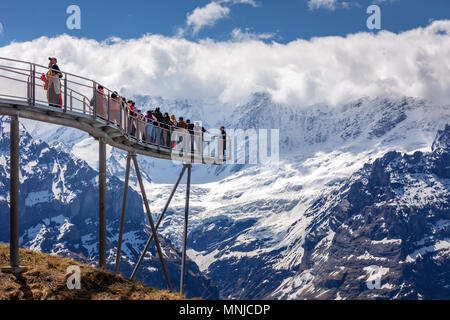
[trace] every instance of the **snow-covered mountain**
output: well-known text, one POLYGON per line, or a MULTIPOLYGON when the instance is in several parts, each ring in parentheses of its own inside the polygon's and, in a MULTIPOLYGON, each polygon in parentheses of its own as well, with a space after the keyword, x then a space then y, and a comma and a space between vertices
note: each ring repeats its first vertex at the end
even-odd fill
MULTIPOLYGON (((217 127, 224 123, 229 128, 255 128, 280 129, 280 162, 278 168, 247 165, 227 165, 220 167, 194 166, 193 173, 189 245, 189 255, 204 273, 218 285, 221 298, 275 298, 279 299, 314 298, 347 298, 370 297, 366 289, 367 272, 365 262, 373 262, 371 256, 384 258, 394 264, 407 256, 395 255, 377 256, 377 246, 387 252, 395 239, 402 239, 401 254, 411 254, 420 249, 420 240, 425 239, 430 230, 425 224, 418 234, 416 249, 411 250, 408 233, 384 238, 377 231, 366 231, 365 240, 375 244, 364 252, 357 252, 355 246, 361 239, 342 236, 336 225, 349 225, 349 221, 339 218, 336 207, 343 206, 341 211, 356 210, 363 216, 369 208, 380 205, 378 198, 363 193, 357 198, 350 198, 347 189, 358 180, 371 186, 371 190, 386 190, 385 185, 376 185, 387 181, 362 176, 372 170, 393 170, 392 177, 402 174, 399 167, 388 165, 392 155, 400 162, 416 152, 422 152, 422 159, 429 159, 413 170, 421 171, 429 184, 431 168, 439 163, 430 160, 435 152, 428 154, 438 131, 450 122, 450 106, 434 106, 423 100, 412 98, 365 98, 337 107, 321 105, 306 107, 278 105, 265 94, 254 94, 246 105, 224 109, 199 102, 173 101, 149 97, 136 97, 139 106, 161 106, 162 110, 194 119, 199 118, 209 127, 217 127), (348 273, 350 282, 333 281, 336 270, 331 270, 331 266, 342 266, 348 273), (354 258, 342 262, 346 248, 354 248, 354 258), (384 169, 377 169, 380 163, 385 163, 384 169)), ((25 125, 35 138, 45 138, 48 143, 86 161, 94 170, 97 165, 96 143, 87 136, 78 136, 70 129, 25 122, 25 125)), ((139 162, 146 175, 146 187, 153 210, 160 211, 180 168, 171 162, 140 157, 139 162)), ((181 185, 161 227, 161 234, 177 248, 181 245, 185 186, 181 185)), ((447 225, 450 219, 448 209, 426 221, 443 227, 436 237, 436 249, 444 247, 448 242, 449 233, 447 225)), ((109 149, 109 175, 123 179, 125 153, 109 149)), ((436 297, 409 285, 422 279, 413 276, 406 278, 405 273, 393 272, 389 282, 393 293, 403 282, 424 297, 436 297)), ((440 178, 437 188, 436 203, 444 204, 449 195, 448 183, 440 178)), ((422 183, 420 179, 408 179, 408 172, 400 180, 406 190, 422 183)), ((402 208, 416 209, 417 204, 414 197, 403 196, 402 208)), ((396 297, 384 291, 369 292, 374 297, 396 297)), ((367 228, 380 229, 374 217, 367 228)), ((396 219, 391 219, 392 224, 384 228, 398 228, 396 219)), ((443 288, 449 285, 448 281, 440 286, 440 294, 447 294, 443 288)), ((402 292, 397 298, 413 297, 402 292)), ((433 246, 425 241, 423 247, 428 248, 433 246)), ((447 165, 441 163, 441 170, 446 170, 447 165)), ((448 256, 443 255, 444 263, 448 263, 448 256)), ((435 146, 445 140, 436 139, 435 146)), ((380 213, 379 219, 388 217, 380 213)))
MULTIPOLYGON (((20 245, 34 250, 71 257, 86 263, 96 265, 98 258, 98 172, 89 166, 86 162, 75 157, 38 139, 33 139, 21 124, 20 136, 20 245)), ((130 187, 128 194, 126 224, 124 236, 121 271, 126 277, 130 275, 148 238, 149 234, 141 196, 130 187)), ((0 117, 0 241, 5 243, 9 242, 9 117, 0 117)), ((115 261, 124 184, 116 176, 107 175, 107 247, 108 251, 107 262, 111 270, 115 261)), ((218 290, 212 282, 201 274, 197 265, 192 261, 188 261, 187 288, 186 292, 189 297, 217 298, 218 290)), ((153 287, 166 288, 155 249, 151 247, 138 274, 137 279, 153 287)), ((175 289, 179 285, 181 254, 167 239, 160 239, 166 258, 169 275, 175 289)))
POLYGON ((294 275, 285 279, 271 296, 283 298, 320 299, 367 299, 374 298, 397 299, 448 299, 450 295, 450 124, 439 132, 429 153, 417 152, 411 154, 403 154, 393 151, 365 166, 333 191, 320 197, 304 214, 312 218, 306 233, 302 263, 298 267, 294 275), (378 274, 380 287, 376 288, 364 285, 367 280, 373 281, 378 274), (374 276, 374 267, 378 270, 374 276))
MULTIPOLYGON (((237 109, 235 113, 241 115, 228 127, 249 128, 280 128, 281 160, 278 168, 268 168, 256 166, 226 166, 223 170, 228 172, 221 181, 197 185, 193 189, 190 247, 190 255, 209 276, 220 286, 222 298, 297 298, 298 288, 284 289, 285 282, 297 274, 304 262, 308 235, 315 221, 325 214, 314 206, 326 195, 332 194, 356 172, 391 151, 413 153, 419 150, 429 151, 437 131, 450 121, 450 108, 431 106, 424 101, 410 98, 398 99, 363 99, 339 108, 320 106, 303 109, 296 109, 273 104, 266 95, 255 95, 253 101, 237 109)), ((174 200, 176 213, 169 216, 163 228, 165 234, 179 244, 182 198, 174 200)), ((155 184, 152 189, 155 195, 168 191, 167 187, 155 184)), ((441 193, 442 198, 449 193, 441 193)))

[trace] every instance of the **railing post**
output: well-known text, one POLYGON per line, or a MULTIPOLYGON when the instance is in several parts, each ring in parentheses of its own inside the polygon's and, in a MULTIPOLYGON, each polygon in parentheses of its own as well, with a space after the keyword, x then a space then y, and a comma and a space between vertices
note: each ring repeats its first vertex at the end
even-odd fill
POLYGON ((161 129, 160 124, 157 120, 156 122, 157 126, 155 126, 155 131, 157 132, 155 132, 157 148, 158 152, 160 151, 161 132, 161 129))
POLYGON ((94 120, 96 119, 97 115, 97 87, 95 82, 93 82, 93 116, 94 120))
POLYGON ((139 141, 139 123, 140 125, 138 117, 136 114, 135 118, 136 134, 136 139, 138 143, 139 141))
POLYGON ((65 113, 67 110, 67 96, 68 98, 67 91, 67 74, 65 74, 64 81, 64 107, 63 109, 65 113))
POLYGON ((36 66, 37 65, 33 64, 32 81, 32 103, 33 107, 35 105, 36 97, 36 66))
POLYGON ((30 66, 30 73, 27 83, 28 81, 28 97, 27 101, 31 106, 32 102, 32 87, 33 67, 31 63, 30 66))
POLYGON ((125 122, 124 126, 125 134, 126 134, 128 138, 130 134, 129 129, 130 123, 129 116, 129 112, 126 105, 124 105, 124 118, 125 122))
POLYGON ((120 96, 119 105, 119 126, 122 131, 123 131, 123 121, 122 116, 123 118, 123 112, 122 114, 123 110, 121 109, 123 109, 122 105, 123 105, 121 97, 120 96))
MULTIPOLYGON (((31 104, 31 83, 30 81, 32 72, 31 71, 30 69, 30 77, 28 77, 27 82, 27 100, 28 104, 31 104)), ((31 69, 31 66, 30 67, 31 69)))
POLYGON ((70 111, 73 111, 73 92, 71 89, 70 94, 70 111))
POLYGON ((108 103, 107 109, 108 113, 107 116, 108 124, 110 121, 110 92, 108 89, 108 100, 107 104, 108 103))
POLYGON ((128 120, 129 122, 128 117, 128 111, 126 105, 124 105, 124 110, 123 108, 124 116, 124 120, 123 127, 125 135, 128 137, 128 120))

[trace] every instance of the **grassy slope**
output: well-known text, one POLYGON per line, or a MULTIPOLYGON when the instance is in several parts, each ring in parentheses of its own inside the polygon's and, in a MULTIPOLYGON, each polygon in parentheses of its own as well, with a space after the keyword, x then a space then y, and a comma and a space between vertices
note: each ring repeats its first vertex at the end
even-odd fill
MULTIPOLYGON (((183 299, 179 294, 156 290, 126 279, 121 276, 93 268, 68 259, 29 250, 20 250, 20 262, 22 266, 28 267, 28 271, 20 276, 0 273, 0 300, 22 299, 39 300, 158 300, 179 300, 183 299), (66 271, 70 265, 80 266, 81 272, 81 290, 69 290, 66 285, 67 276, 66 271)), ((0 245, 0 266, 9 265, 9 246, 0 245)))

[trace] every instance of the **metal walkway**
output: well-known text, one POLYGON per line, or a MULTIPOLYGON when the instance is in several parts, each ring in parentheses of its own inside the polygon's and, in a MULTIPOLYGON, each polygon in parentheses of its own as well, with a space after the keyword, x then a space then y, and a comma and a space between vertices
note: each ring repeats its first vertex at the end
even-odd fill
POLYGON ((126 210, 126 204, 130 172, 132 161, 136 172, 151 232, 149 239, 131 276, 133 280, 152 241, 154 240, 168 289, 171 290, 171 284, 168 276, 158 238, 157 231, 186 170, 187 179, 184 232, 180 286, 180 293, 184 293, 185 268, 191 174, 192 164, 222 165, 224 161, 223 156, 223 141, 217 136, 206 137, 203 133, 193 135, 184 129, 168 128, 161 124, 149 122, 145 119, 134 114, 115 92, 103 86, 103 92, 98 90, 99 85, 96 81, 61 71, 61 77, 53 77, 48 74, 49 68, 29 62, 0 57, 0 114, 11 116, 10 145, 10 266, 2 268, 3 272, 21 273, 27 270, 19 264, 19 154, 20 150, 19 139, 19 119, 22 118, 69 127, 84 131, 99 141, 99 268, 106 268, 106 144, 128 152, 118 247, 116 253, 115 273, 119 271, 126 210), (168 160, 178 161, 182 166, 180 175, 156 224, 153 221, 136 155, 141 155, 168 160), (55 106, 50 106, 43 74, 48 75, 45 80, 58 89, 61 99, 55 106))

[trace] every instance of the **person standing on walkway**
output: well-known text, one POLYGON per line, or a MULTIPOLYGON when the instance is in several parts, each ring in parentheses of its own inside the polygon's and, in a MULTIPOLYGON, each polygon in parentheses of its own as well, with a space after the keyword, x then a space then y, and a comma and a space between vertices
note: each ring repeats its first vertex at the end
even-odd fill
POLYGON ((223 156, 225 160, 226 155, 227 143, 227 134, 223 125, 220 129, 221 133, 221 143, 219 143, 219 149, 222 148, 223 152, 223 156))
POLYGON ((47 91, 47 99, 50 106, 62 108, 61 84, 60 79, 63 77, 58 65, 57 64, 57 58, 51 57, 49 59, 49 70, 46 75, 42 74, 41 78, 45 83, 44 87, 47 91))
POLYGON ((164 144, 162 132, 163 116, 163 115, 161 112, 159 107, 157 107, 154 112, 153 114, 156 118, 158 120, 154 123, 156 131, 156 144, 160 146, 164 144))

